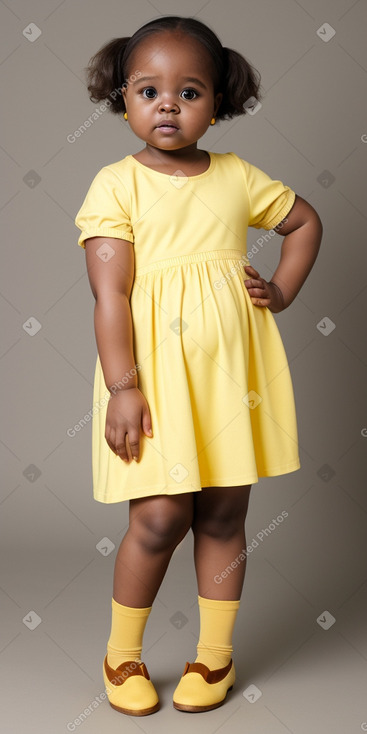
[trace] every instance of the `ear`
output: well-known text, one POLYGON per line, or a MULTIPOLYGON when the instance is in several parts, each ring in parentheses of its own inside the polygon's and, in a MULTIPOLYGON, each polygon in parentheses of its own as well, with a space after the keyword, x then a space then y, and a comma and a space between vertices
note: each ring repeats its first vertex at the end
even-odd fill
POLYGON ((214 118, 216 115, 220 105, 223 98, 223 94, 221 93, 219 93, 215 96, 214 101, 214 118))
POLYGON ((128 84, 124 83, 121 89, 121 91, 126 107, 126 101, 127 85, 128 84))

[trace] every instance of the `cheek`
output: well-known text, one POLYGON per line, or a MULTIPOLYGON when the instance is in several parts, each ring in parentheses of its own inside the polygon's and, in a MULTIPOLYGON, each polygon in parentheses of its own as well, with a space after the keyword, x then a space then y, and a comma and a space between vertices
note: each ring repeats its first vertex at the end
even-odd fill
POLYGON ((135 108, 133 109, 139 110, 139 114, 145 115, 149 114, 153 111, 153 107, 151 102, 147 102, 147 100, 142 97, 139 97, 135 96, 131 98, 131 105, 135 108))
POLYGON ((197 105, 197 106, 198 111, 203 115, 211 114, 214 108, 214 99, 213 101, 209 99, 204 99, 206 100, 200 100, 200 104, 197 105))

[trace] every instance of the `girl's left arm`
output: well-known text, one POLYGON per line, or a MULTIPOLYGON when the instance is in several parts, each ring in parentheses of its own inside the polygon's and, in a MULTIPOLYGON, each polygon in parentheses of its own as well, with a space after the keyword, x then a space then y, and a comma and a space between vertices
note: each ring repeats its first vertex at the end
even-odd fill
POLYGON ((262 307, 268 307, 273 313, 277 313, 288 307, 297 295, 308 276, 316 260, 321 242, 323 227, 320 219, 314 208, 305 200, 297 195, 295 202, 290 212, 284 220, 274 228, 278 234, 285 235, 282 244, 280 262, 269 282, 263 279, 252 266, 245 266, 245 272, 250 278, 244 281, 247 288, 253 304, 262 307))

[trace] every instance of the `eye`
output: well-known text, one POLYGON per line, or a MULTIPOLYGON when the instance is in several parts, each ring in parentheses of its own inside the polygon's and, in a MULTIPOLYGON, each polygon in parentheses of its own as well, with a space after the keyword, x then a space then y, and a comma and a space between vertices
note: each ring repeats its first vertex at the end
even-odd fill
POLYGON ((142 96, 148 99, 154 99, 157 93, 154 87, 146 87, 148 88, 144 88, 141 92, 142 96))
POLYGON ((181 95, 183 98, 184 99, 189 101, 194 99, 199 96, 197 92, 193 89, 189 88, 187 88, 182 91, 181 95))

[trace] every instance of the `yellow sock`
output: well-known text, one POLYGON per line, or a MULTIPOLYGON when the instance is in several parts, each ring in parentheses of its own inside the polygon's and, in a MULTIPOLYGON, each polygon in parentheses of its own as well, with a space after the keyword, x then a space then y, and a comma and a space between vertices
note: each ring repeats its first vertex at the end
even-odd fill
POLYGON ((240 600, 231 600, 227 601, 219 600, 212 600, 198 596, 200 616, 200 632, 199 641, 197 647, 197 657, 195 662, 200 662, 207 666, 211 670, 224 667, 228 664, 232 656, 233 649, 232 644, 232 635, 237 614, 240 604, 240 600))
POLYGON ((129 607, 119 604, 112 597, 112 614, 111 633, 107 645, 107 650, 108 654, 107 661, 110 666, 115 669, 123 662, 139 660, 141 657, 143 636, 147 620, 152 607, 144 608, 137 608, 129 607))

